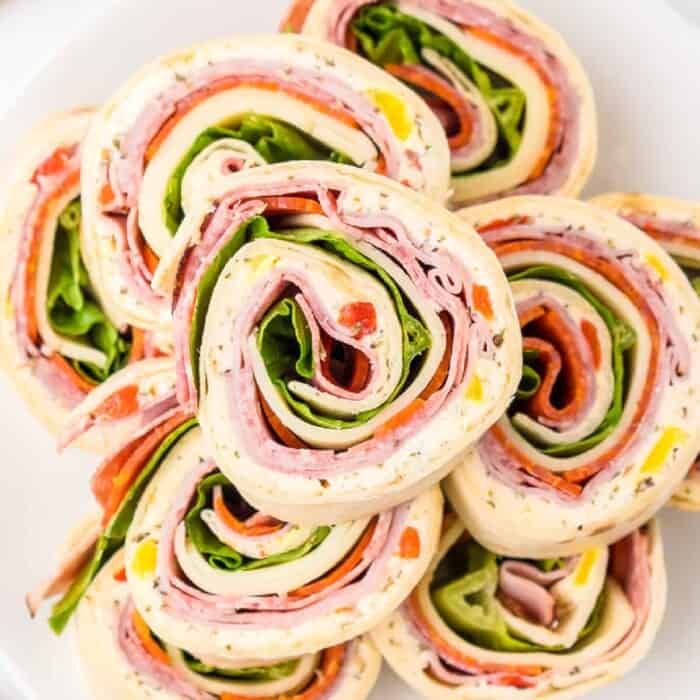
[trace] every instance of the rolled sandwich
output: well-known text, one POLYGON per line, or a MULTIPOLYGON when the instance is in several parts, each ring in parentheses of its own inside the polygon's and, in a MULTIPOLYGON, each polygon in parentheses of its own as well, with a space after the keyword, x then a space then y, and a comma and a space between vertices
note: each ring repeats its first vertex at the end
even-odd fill
POLYGON ((161 700, 240 700, 262 698, 269 700, 365 700, 374 685, 381 665, 381 657, 369 640, 360 638, 317 652, 299 657, 264 661, 252 659, 235 661, 228 657, 197 657, 162 641, 153 633, 134 606, 124 574, 122 552, 118 551, 110 560, 92 584, 76 615, 77 638, 84 674, 90 688, 100 700, 143 700, 154 698, 161 700))
POLYGON ((694 409, 700 385, 700 301, 683 273, 655 241, 619 217, 591 205, 563 199, 530 197, 512 199, 463 211, 463 218, 475 225, 498 256, 510 280, 523 334, 523 377, 509 410, 447 480, 447 493, 474 537, 491 551, 518 556, 541 557, 568 555, 616 541, 646 521, 668 500, 684 479, 698 452, 700 433, 694 409))
POLYGON ((84 225, 83 238, 86 264, 104 306, 113 318, 155 329, 170 329, 170 298, 152 287, 153 273, 200 189, 205 185, 193 174, 203 162, 225 172, 243 170, 265 163, 301 160, 345 162, 387 175, 444 202, 449 186, 448 149, 440 124, 424 103, 410 90, 384 72, 332 46, 297 37, 271 36, 243 37, 204 43, 162 58, 140 70, 97 114, 83 153, 84 225))
POLYGON ((267 166, 236 175, 206 170, 207 187, 177 233, 172 257, 162 260, 163 276, 176 282, 174 310, 180 401, 195 408, 218 465, 255 508, 284 520, 306 524, 336 522, 374 514, 411 498, 444 476, 464 449, 471 444, 504 412, 520 376, 520 337, 508 286, 497 260, 470 227, 435 202, 390 181, 345 165, 298 163, 267 166))
POLYGON ((425 577, 401 609, 373 632, 373 638, 389 665, 409 684, 428 699, 445 700, 452 698, 574 698, 624 675, 646 655, 660 626, 666 602, 666 578, 661 537, 655 521, 643 526, 609 547, 595 547, 573 557, 534 560, 500 557, 478 544, 455 518, 443 534, 439 551, 425 577))
MULTIPOLYGON (((45 600, 60 596, 49 615, 49 624, 56 633, 62 632, 94 579, 115 553, 123 547, 138 504, 148 484, 180 438, 195 427, 196 422, 173 401, 174 393, 164 391, 159 400, 136 412, 135 416, 123 419, 130 427, 130 439, 117 447, 103 461, 93 476, 91 484, 93 494, 101 509, 100 514, 90 518, 78 528, 69 540, 52 575, 35 590, 26 596, 26 604, 33 617, 45 600)), ((76 421, 73 436, 100 429, 100 422, 87 413, 75 415, 76 421)), ((117 406, 122 399, 119 386, 115 385, 112 401, 117 406)), ((165 370, 161 378, 165 385, 172 374, 172 369, 165 370)))
POLYGON ((443 498, 437 485, 409 503, 379 515, 335 525, 303 526, 283 522, 253 509, 209 457, 198 426, 178 414, 163 414, 160 422, 101 466, 93 480, 93 490, 104 510, 100 522, 94 520, 73 539, 54 577, 26 600, 33 613, 44 599, 63 592, 48 621, 57 633, 63 629, 94 578, 118 549, 125 545, 125 566, 134 606, 158 638, 201 658, 272 659, 306 654, 349 641, 392 613, 420 580, 436 551, 442 519, 443 498))
MULTIPOLYGON (((169 352, 169 341, 159 338, 137 326, 121 325, 108 315, 96 296, 92 278, 86 271, 80 237, 82 206, 80 183, 81 144, 93 114, 91 109, 77 109, 54 115, 33 129, 21 145, 10 188, 5 194, 4 210, 0 216, 0 243, 1 247, 0 286, 5 299, 4 312, 0 318, 0 362, 33 412, 53 433, 65 422, 68 412, 103 382, 127 365, 132 368, 142 359, 169 352)), ((104 451, 111 434, 96 431, 80 445, 92 450, 104 451)))
POLYGON ((199 657, 261 658, 270 659, 307 654, 345 642, 369 630, 397 608, 424 574, 437 547, 442 517, 442 496, 437 485, 407 504, 375 516, 334 525, 304 526, 284 522, 252 508, 208 456, 198 428, 179 438, 143 494, 126 538, 125 567, 136 609, 158 637, 199 657))
POLYGON ((508 0, 296 0, 282 24, 282 29, 317 37, 350 49, 403 81, 423 96, 441 121, 450 145, 454 206, 516 194, 549 194, 578 195, 594 164, 597 145, 597 127, 592 89, 579 61, 558 34, 508 0))
MULTIPOLYGON (((610 209, 642 230, 656 240, 673 258, 688 278, 696 292, 700 295, 700 205, 672 198, 630 193, 611 193, 597 197, 592 200, 594 204, 610 209)), ((700 511, 700 459, 697 459, 685 480, 673 496, 672 503, 683 510, 700 511)))

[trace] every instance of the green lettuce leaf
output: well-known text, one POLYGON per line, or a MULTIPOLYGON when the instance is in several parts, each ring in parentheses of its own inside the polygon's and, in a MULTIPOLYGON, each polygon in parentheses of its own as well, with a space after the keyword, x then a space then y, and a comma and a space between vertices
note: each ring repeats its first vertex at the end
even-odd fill
POLYGON ((133 519, 139 500, 161 463, 180 438, 197 424, 195 418, 181 424, 166 437, 151 457, 128 492, 118 511, 113 517, 98 541, 92 558, 85 566, 64 596, 53 606, 49 624, 56 634, 62 632, 90 584, 108 561, 124 544, 128 529, 133 519))
POLYGON ((88 362, 70 361, 77 372, 91 383, 100 383, 127 364, 131 345, 130 340, 121 334, 106 316, 92 291, 88 274, 81 257, 80 246, 81 205, 79 197, 70 203, 59 216, 55 237, 46 302, 48 319, 54 332, 102 352, 108 357, 104 368, 88 362))
POLYGON ((299 663, 299 658, 290 659, 271 666, 253 667, 238 669, 220 669, 207 664, 185 652, 184 661, 190 670, 200 675, 226 680, 233 679, 240 681, 255 683, 260 682, 268 682, 283 679, 294 673, 299 663))
POLYGON ((523 365, 522 374, 518 389, 516 393, 516 398, 522 400, 527 400, 536 394, 541 384, 541 378, 536 369, 532 367, 530 363, 537 359, 539 352, 535 350, 523 350, 523 365))
MULTIPOLYGON (((541 651, 566 653, 570 651, 560 646, 550 647, 539 645, 517 637, 508 627, 505 619, 497 606, 496 594, 498 587, 498 564, 501 559, 473 540, 459 541, 452 547, 438 567, 431 588, 431 597, 437 611, 449 627, 467 641, 488 650, 520 653, 541 651)), ((586 638, 598 627, 601 617, 604 597, 601 593, 593 612, 578 638, 577 645, 584 643, 586 638)), ((552 559, 534 563, 544 570, 549 571, 561 566, 560 560, 552 559)))
POLYGON ((291 371, 305 378, 311 378, 313 374, 313 361, 311 339, 311 333, 303 313, 297 302, 288 297, 279 301, 265 316, 260 324, 257 339, 258 347, 271 379, 277 379, 286 375, 291 371))
POLYGON ((352 164, 351 160, 343 154, 331 149, 291 124, 255 113, 250 113, 243 116, 237 124, 209 127, 200 134, 178 164, 168 180, 164 202, 164 213, 166 224, 171 233, 175 233, 184 216, 181 204, 182 182, 185 173, 198 154, 215 142, 228 137, 248 142, 268 163, 276 163, 299 160, 310 160, 329 161, 352 164))
POLYGON ((365 57, 374 63, 383 67, 389 64, 419 64, 426 65, 422 58, 422 50, 427 48, 433 50, 454 64, 476 85, 495 118, 499 133, 499 140, 496 148, 488 159, 470 172, 486 171, 501 166, 511 161, 521 144, 526 106, 526 95, 515 85, 476 61, 449 38, 420 20, 403 12, 392 4, 379 3, 363 7, 351 23, 351 28, 365 57))
POLYGON ((213 507, 212 491, 216 485, 228 490, 234 490, 233 484, 221 473, 217 471, 204 479, 197 485, 197 498, 185 517, 185 524, 188 537, 196 548, 206 559, 213 568, 224 571, 249 571, 282 564, 302 558, 323 542, 330 532, 330 527, 322 526, 315 529, 307 541, 294 549, 261 559, 248 559, 218 539, 201 518, 201 514, 204 509, 213 507))
MULTIPOLYGON (((572 443, 539 448, 543 453, 557 457, 568 457, 580 454, 601 443, 617 426, 624 410, 625 378, 625 355, 636 343, 635 331, 625 321, 619 318, 597 297, 589 289, 581 279, 565 270, 547 265, 537 265, 508 276, 510 282, 522 279, 545 279, 559 283, 574 289, 596 309, 610 331, 612 340, 612 364, 614 379, 614 389, 612 402, 605 416, 596 430, 581 440, 572 443)), ((538 373, 531 365, 527 364, 528 372, 538 373)), ((532 362, 534 358, 526 358, 526 362, 532 362)))

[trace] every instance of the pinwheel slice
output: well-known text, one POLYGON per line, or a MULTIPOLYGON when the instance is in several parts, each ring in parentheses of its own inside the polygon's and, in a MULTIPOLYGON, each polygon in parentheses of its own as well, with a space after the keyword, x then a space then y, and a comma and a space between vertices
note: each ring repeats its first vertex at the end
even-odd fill
POLYGON ((650 648, 662 620, 666 601, 666 576, 660 530, 654 521, 637 529, 609 547, 593 547, 574 557, 528 560, 498 556, 476 542, 454 516, 443 534, 438 553, 423 580, 400 610, 371 634, 387 662, 402 678, 425 697, 440 700, 452 698, 573 698, 620 677, 641 661, 650 648))
MULTIPOLYGON (((93 476, 91 483, 92 492, 101 509, 99 515, 91 518, 73 534, 63 552, 56 568, 50 578, 25 597, 29 613, 34 616, 44 601, 55 596, 62 596, 53 606, 49 619, 49 626, 58 634, 62 632, 94 579, 115 553, 123 547, 138 504, 148 484, 181 437, 197 425, 173 400, 174 392, 163 391, 152 404, 142 396, 137 403, 146 402, 144 407, 123 420, 130 430, 130 439, 116 448, 101 464, 93 476)), ((100 430, 100 424, 87 412, 76 414, 77 422, 72 437, 76 436, 83 431, 100 430)), ((164 368, 159 382, 152 378, 151 387, 172 385, 172 371, 164 368)), ((115 392, 108 400, 119 403, 119 389, 115 386, 115 392)))
MULTIPOLYGON (((673 258, 689 279, 694 289, 700 294, 700 205, 682 200, 636 193, 609 193, 590 200, 597 205, 610 209, 642 230, 656 240, 673 258)), ((673 496, 672 503, 683 510, 700 511, 700 460, 696 460, 686 479, 673 496)))
POLYGON ((276 660, 234 659, 227 657, 196 657, 159 640, 134 607, 128 584, 123 576, 123 554, 121 550, 114 554, 91 586, 76 615, 76 625, 79 650, 87 683, 96 696, 106 700, 143 700, 156 697, 160 700, 242 700, 246 699, 287 700, 364 700, 374 686, 381 664, 381 656, 367 639, 360 638, 303 656, 276 660))
MULTIPOLYGON (((68 412, 108 378, 125 366, 135 367, 141 359, 169 353, 170 342, 138 327, 121 326, 108 315, 97 299, 92 281, 84 266, 80 235, 82 203, 80 185, 80 164, 82 141, 93 114, 92 109, 86 108, 53 115, 30 132, 18 149, 19 154, 0 218, 0 236, 3 263, 0 272, 0 288, 4 296, 4 311, 0 318, 0 361, 34 414, 54 433, 62 425, 68 412)), ((89 450, 104 452, 112 434, 96 431, 80 445, 89 450)))
POLYGON ((377 171, 444 202, 449 188, 448 147, 438 121, 421 99, 391 76, 340 49, 305 38, 272 36, 243 37, 202 43, 150 63, 125 84, 97 115, 84 149, 83 176, 85 225, 82 238, 86 264, 104 306, 115 319, 159 330, 171 330, 171 300, 161 287, 152 285, 157 262, 169 249, 176 230, 206 184, 193 173, 200 164, 222 172, 245 170, 266 163, 301 160, 338 161, 377 171))
POLYGON ((125 566, 135 607, 157 637, 200 658, 217 657, 272 659, 310 653, 344 642, 367 631, 399 606, 425 571, 437 547, 442 517, 442 496, 437 485, 406 505, 379 515, 334 525, 306 526, 284 522, 253 509, 207 455, 199 427, 182 435, 163 461, 142 496, 125 543, 125 566))
POLYGON ((323 39, 347 48, 383 68, 424 97, 441 122, 450 146, 454 206, 516 194, 547 194, 578 195, 594 166, 597 144, 597 129, 593 93, 583 68, 563 39, 552 29, 507 0, 295 0, 280 28, 323 39))
POLYGON ((507 282, 496 259, 471 228, 433 201, 376 175, 343 165, 298 163, 260 167, 242 174, 207 173, 208 188, 180 227, 169 257, 162 260, 158 275, 174 283, 179 401, 196 410, 218 465, 255 508, 285 520, 304 523, 335 522, 370 515, 409 499, 445 475, 455 459, 501 415, 516 386, 520 371, 520 336, 507 282))
POLYGON ((478 229, 500 259, 510 281, 522 327, 524 368, 523 378, 510 408, 447 480, 448 495, 475 538, 493 551, 517 556, 540 557, 567 555, 617 540, 651 517, 682 483, 698 452, 700 436, 694 408, 700 383, 700 303, 686 276, 655 241, 619 217, 592 205, 556 198, 524 197, 465 210, 461 215, 478 229))

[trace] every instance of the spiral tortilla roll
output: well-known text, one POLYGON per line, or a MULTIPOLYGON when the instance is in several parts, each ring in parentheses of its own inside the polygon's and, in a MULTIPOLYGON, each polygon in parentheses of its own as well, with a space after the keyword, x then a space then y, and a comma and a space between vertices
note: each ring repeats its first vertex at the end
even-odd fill
POLYGON ((346 641, 365 632, 396 609, 423 575, 436 549, 442 517, 442 496, 437 486, 399 508, 375 516, 329 526, 302 526, 283 522, 253 509, 209 458, 199 429, 195 427, 177 440, 143 494, 128 533, 125 548, 125 566, 135 607, 158 637, 197 656, 271 659, 311 653, 346 641))
MULTIPOLYGON (((595 197, 591 202, 613 211, 650 235, 669 253, 689 279, 696 292, 700 293, 700 205, 676 199, 635 193, 612 193, 595 197)), ((700 511, 700 460, 696 460, 687 477, 672 498, 672 503, 681 509, 695 511, 700 511)))
POLYGON ((422 95, 442 122, 450 147, 454 207, 510 195, 527 194, 578 195, 593 168, 597 146, 597 127, 593 93, 586 74, 575 55, 558 34, 509 0, 296 0, 280 28, 330 41, 358 53, 397 77, 422 95))
POLYGON ((159 260, 170 247, 173 236, 203 184, 192 174, 202 162, 224 171, 245 170, 263 163, 300 160, 326 160, 348 163, 389 176, 444 202, 449 185, 447 144, 437 119, 416 95, 392 77, 336 47, 301 38, 263 35, 233 38, 202 43, 160 59, 140 70, 97 114, 84 149, 83 170, 85 221, 83 236, 86 263, 103 304, 112 317, 159 330, 171 330, 170 298, 151 283, 159 260))
POLYGON ((597 207, 561 198, 515 198, 461 212, 465 219, 475 225, 498 256, 510 280, 523 334, 524 376, 508 413, 493 427, 447 480, 447 493, 475 538, 493 551, 520 556, 544 557, 570 554, 619 539, 652 516, 681 484, 698 452, 699 434, 693 408, 700 383, 700 303, 685 275, 657 243, 629 223, 597 207))
POLYGON ((297 700, 365 700, 374 685, 381 665, 381 657, 368 639, 360 638, 302 657, 268 661, 250 660, 234 661, 229 658, 196 658, 172 646, 158 641, 134 607, 128 584, 123 576, 123 554, 120 550, 110 560, 91 586, 76 615, 77 639, 84 675, 91 690, 102 700, 181 700, 223 700, 227 698, 281 700, 288 697, 297 700))
MULTIPOLYGON (((0 216, 0 241, 2 257, 0 283, 4 299, 4 310, 0 318, 0 362, 33 413, 54 433, 60 428, 70 410, 103 382, 125 366, 134 367, 140 360, 168 352, 168 342, 137 327, 120 326, 109 318, 95 296, 91 279, 85 270, 80 238, 81 213, 80 162, 83 139, 93 115, 93 109, 84 108, 53 115, 30 131, 19 148, 9 191, 5 195, 4 210, 0 216)), ((79 444, 89 450, 103 452, 114 435, 108 430, 95 432, 79 444)))
POLYGON ((63 445, 103 430, 105 421, 110 424, 111 434, 120 436, 121 442, 111 441, 110 450, 93 475, 89 485, 101 511, 87 519, 71 535, 50 575, 25 597, 30 616, 35 616, 44 601, 60 596, 53 606, 47 622, 58 635, 63 631, 95 578, 116 551, 122 548, 141 497, 163 461, 181 437, 194 428, 196 422, 176 402, 173 363, 168 359, 143 361, 138 367, 143 370, 138 377, 128 368, 110 379, 75 409, 61 434, 63 445))
POLYGON ((609 547, 594 547, 573 558, 534 561, 499 557, 477 544, 455 517, 444 534, 432 566, 411 597, 398 612, 373 632, 373 639, 392 668, 424 697, 439 700, 454 698, 542 698, 571 699, 606 684, 630 671, 647 654, 662 620, 666 599, 666 578, 661 537, 657 524, 652 521, 609 547))
POLYGON ((390 181, 348 166, 320 163, 295 163, 261 167, 241 174, 208 173, 196 211, 180 227, 171 258, 160 263, 174 271, 175 299, 174 310, 179 394, 182 404, 195 407, 219 468, 230 477, 251 504, 275 517, 299 523, 335 522, 370 515, 407 500, 443 477, 464 448, 471 444, 503 413, 520 373, 519 333, 508 286, 496 259, 470 227, 432 201, 390 181))

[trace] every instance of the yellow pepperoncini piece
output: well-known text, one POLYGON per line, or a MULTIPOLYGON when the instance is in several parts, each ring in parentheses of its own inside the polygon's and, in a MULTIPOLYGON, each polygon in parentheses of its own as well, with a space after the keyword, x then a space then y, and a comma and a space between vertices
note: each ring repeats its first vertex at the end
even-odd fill
POLYGON ((582 554, 576 570, 574 581, 576 585, 582 586, 586 584, 593 568, 599 557, 599 549, 589 549, 582 554))
POLYGON ((645 259, 650 266, 656 271, 660 278, 664 281, 668 279, 668 270, 664 266, 657 256, 653 254, 648 254, 645 259))
POLYGON ((395 135, 401 140, 406 140, 409 136, 413 128, 413 116, 405 102, 394 94, 385 90, 377 89, 367 90, 367 94, 370 99, 386 117, 395 135))
POLYGON ((484 395, 483 384, 479 376, 475 374, 472 378, 466 390, 466 399, 477 402, 482 402, 484 395))
POLYGON ((677 427, 672 426, 666 428, 650 452, 641 469, 641 473, 656 473, 661 469, 672 450, 680 443, 686 440, 688 436, 686 432, 677 427))
POLYGON ((149 575, 154 573, 156 569, 157 555, 157 544, 155 540, 148 539, 139 544, 132 559, 131 566, 132 572, 140 578, 144 578, 149 575))

